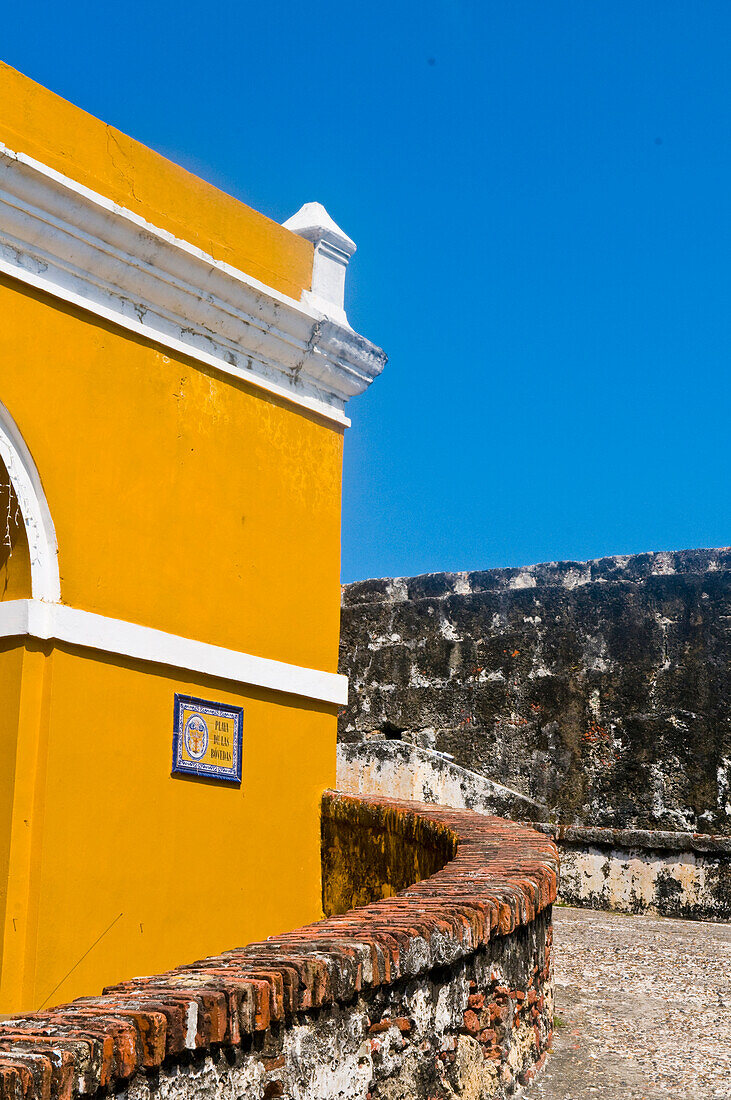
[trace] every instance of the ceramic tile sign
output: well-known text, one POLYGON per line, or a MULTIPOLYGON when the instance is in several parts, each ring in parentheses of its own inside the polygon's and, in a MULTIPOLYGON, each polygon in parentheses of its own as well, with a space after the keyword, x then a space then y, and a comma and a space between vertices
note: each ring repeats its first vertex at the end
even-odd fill
POLYGON ((172 774, 176 773, 237 783, 241 782, 243 708, 196 698, 175 693, 174 706, 173 757, 172 774))

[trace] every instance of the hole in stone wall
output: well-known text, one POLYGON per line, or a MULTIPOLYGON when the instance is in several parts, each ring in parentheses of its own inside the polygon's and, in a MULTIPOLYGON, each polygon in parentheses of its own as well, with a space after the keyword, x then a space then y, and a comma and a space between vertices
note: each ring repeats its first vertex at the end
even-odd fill
POLYGON ((397 726, 390 722, 387 721, 382 724, 381 729, 385 739, 390 740, 402 740, 403 738, 404 729, 397 726))

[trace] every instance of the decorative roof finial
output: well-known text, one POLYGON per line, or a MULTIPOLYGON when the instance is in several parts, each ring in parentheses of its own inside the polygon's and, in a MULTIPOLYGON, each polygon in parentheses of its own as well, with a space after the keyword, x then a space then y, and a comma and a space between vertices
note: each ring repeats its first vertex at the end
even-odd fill
POLYGON ((322 311, 328 318, 341 324, 348 325, 344 307, 344 294, 345 272, 351 257, 356 250, 356 245, 331 218, 323 206, 318 201, 303 204, 298 212, 283 223, 285 228, 311 241, 315 248, 311 290, 303 292, 303 298, 316 308, 322 311))

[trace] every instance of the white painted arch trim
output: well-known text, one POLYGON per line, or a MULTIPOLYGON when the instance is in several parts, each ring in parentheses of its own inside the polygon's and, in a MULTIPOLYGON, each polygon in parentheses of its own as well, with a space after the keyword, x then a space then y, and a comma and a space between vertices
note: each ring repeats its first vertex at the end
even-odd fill
POLYGON ((385 353, 351 329, 343 317, 335 321, 304 294, 300 302, 281 293, 40 162, 0 144, 0 272, 237 379, 284 398, 344 427, 350 423, 343 409, 349 398, 363 392, 386 364, 385 353))
POLYGON ((4 463, 17 498, 27 537, 30 558, 32 594, 35 600, 58 602, 61 596, 57 538, 38 470, 23 438, 8 410, 0 402, 0 457, 4 463))
POLYGON ((53 640, 129 658, 232 681, 239 684, 268 689, 338 706, 346 705, 348 696, 348 677, 252 655, 63 605, 33 599, 0 602, 0 637, 31 637, 42 640, 53 640))

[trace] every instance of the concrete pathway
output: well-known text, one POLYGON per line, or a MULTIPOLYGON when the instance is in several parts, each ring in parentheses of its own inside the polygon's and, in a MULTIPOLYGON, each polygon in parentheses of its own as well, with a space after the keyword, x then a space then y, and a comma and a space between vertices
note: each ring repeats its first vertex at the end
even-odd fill
POLYGON ((731 924, 714 924, 554 907, 556 1014, 553 1051, 538 1079, 522 1093, 524 1100, 663 1100, 731 1100, 731 924))

